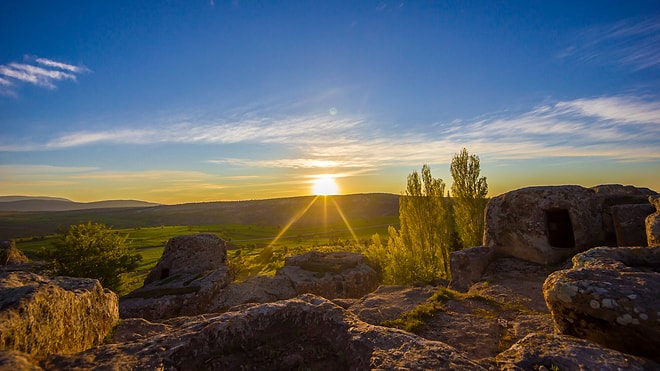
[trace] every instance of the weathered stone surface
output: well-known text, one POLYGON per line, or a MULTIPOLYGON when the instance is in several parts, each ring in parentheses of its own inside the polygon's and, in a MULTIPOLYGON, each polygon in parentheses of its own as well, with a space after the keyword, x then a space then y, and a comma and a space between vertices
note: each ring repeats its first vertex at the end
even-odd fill
MULTIPOLYGON (((366 324, 350 313, 322 298, 311 295, 304 295, 297 298, 249 307, 243 311, 174 319, 162 324, 168 329, 158 336, 133 335, 130 342, 105 345, 74 355, 50 356, 44 363, 45 369, 158 369, 165 370, 188 369, 308 369, 325 370, 348 369, 356 370, 377 369, 483 370, 483 368, 467 359, 453 348, 441 342, 429 341, 405 332, 366 324)), ((148 325, 139 328, 149 331, 148 325)))
POLYGON ((656 210, 651 204, 627 204, 625 205, 615 205, 611 207, 613 223, 616 235, 617 246, 647 246, 647 237, 645 225, 645 219, 656 210))
POLYGON ((18 350, 36 357, 42 357, 55 353, 71 353, 81 351, 101 343, 118 319, 117 295, 112 292, 103 289, 97 280, 82 278, 58 277, 50 278, 27 272, 0 273, 0 349, 18 350))
POLYGON ((655 207, 656 211, 652 214, 647 216, 645 220, 645 226, 647 238, 647 246, 660 247, 660 196, 649 196, 649 202, 655 207))
POLYGON ((652 370, 659 369, 660 365, 649 360, 601 347, 589 341, 564 335, 538 334, 530 334, 505 351, 496 356, 497 369, 515 371, 538 370, 543 366, 548 370, 552 370, 554 366, 560 370, 600 370, 604 371, 627 370, 652 370))
POLYGON ((29 355, 18 351, 10 350, 0 350, 0 370, 33 371, 38 371, 42 370, 37 361, 29 355))
POLYGON ((555 272, 548 277, 543 287, 544 296, 555 322, 556 332, 590 340, 607 347, 628 353, 644 356, 659 361, 660 357, 656 347, 660 342, 660 265, 660 249, 645 247, 611 248, 599 247, 577 255, 573 259, 573 268, 555 272))
POLYGON ((174 237, 169 240, 158 263, 152 270, 145 280, 145 285, 177 275, 183 276, 190 275, 195 275, 202 272, 206 272, 218 269, 226 266, 227 255, 226 242, 215 235, 211 234, 198 234, 194 235, 186 235, 174 237))
POLYGON ((495 254, 494 249, 487 246, 479 246, 453 252, 450 255, 450 263, 451 277, 450 288, 461 291, 467 291, 470 285, 480 280, 486 268, 493 258, 495 254))
POLYGON ((14 240, 5 240, 0 242, 0 265, 13 265, 27 263, 28 259, 21 251, 16 248, 14 240))
POLYGON ((423 303, 434 294, 437 288, 430 286, 421 287, 401 286, 387 286, 383 285, 373 292, 361 298, 351 305, 348 309, 357 315, 361 320, 374 325, 379 325, 384 321, 396 319, 405 312, 410 310, 423 303))
POLYGON ((232 307, 247 303, 265 303, 292 298, 298 295, 291 282, 287 277, 281 276, 270 277, 266 276, 256 276, 250 278, 243 282, 233 283, 224 288, 218 295, 214 297, 208 312, 223 312, 232 307))
POLYGON ((121 318, 143 318, 149 320, 156 320, 182 316, 196 315, 209 312, 213 305, 215 299, 223 293, 223 289, 231 283, 230 269, 226 266, 210 271, 193 274, 183 274, 179 273, 172 275, 165 279, 148 284, 134 291, 120 299, 120 312, 121 318))
POLYGON ((556 263, 577 253, 598 245, 603 238, 600 232, 602 228, 602 216, 593 190, 573 185, 555 186, 531 187, 515 190, 492 198, 487 205, 484 238, 484 244, 494 249, 499 253, 542 264, 556 263))
POLYGON ((378 287, 380 282, 377 272, 367 264, 367 260, 362 254, 347 252, 321 252, 313 251, 304 254, 285 258, 285 266, 277 271, 276 275, 286 277, 290 280, 297 294, 310 293, 322 296, 328 299, 339 298, 359 298, 373 291, 378 287))

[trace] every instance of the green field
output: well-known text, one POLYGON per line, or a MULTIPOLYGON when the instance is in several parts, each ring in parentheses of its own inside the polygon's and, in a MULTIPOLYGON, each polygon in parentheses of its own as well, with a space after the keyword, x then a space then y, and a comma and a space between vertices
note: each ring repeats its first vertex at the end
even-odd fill
MULTIPOLYGON (((380 217, 371 219, 359 219, 349 220, 350 230, 344 222, 317 226, 302 226, 294 225, 285 231, 286 226, 243 225, 237 224, 178 226, 140 227, 113 230, 127 236, 127 243, 144 258, 135 272, 128 273, 125 278, 127 284, 120 294, 124 294, 142 285, 143 280, 160 258, 168 240, 176 236, 199 233, 212 233, 228 241, 228 261, 241 265, 242 269, 237 279, 243 279, 256 274, 271 275, 284 264, 284 257, 302 253, 313 249, 322 250, 358 250, 367 244, 373 234, 379 233, 382 239, 387 240, 387 225, 398 225, 398 217, 380 217)), ((33 260, 40 260, 42 250, 53 248, 60 236, 54 235, 26 237, 15 239, 17 247, 33 260)))

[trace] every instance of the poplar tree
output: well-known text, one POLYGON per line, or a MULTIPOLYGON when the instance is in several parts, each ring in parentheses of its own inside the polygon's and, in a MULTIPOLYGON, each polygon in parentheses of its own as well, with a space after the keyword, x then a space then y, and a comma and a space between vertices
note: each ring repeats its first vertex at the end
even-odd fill
POLYGON ((480 161, 478 156, 470 154, 464 147, 461 152, 455 155, 452 159, 450 170, 453 180, 451 191, 455 221, 462 244, 463 248, 478 246, 482 245, 483 241, 484 223, 484 213, 487 202, 488 185, 485 177, 480 177, 480 161))

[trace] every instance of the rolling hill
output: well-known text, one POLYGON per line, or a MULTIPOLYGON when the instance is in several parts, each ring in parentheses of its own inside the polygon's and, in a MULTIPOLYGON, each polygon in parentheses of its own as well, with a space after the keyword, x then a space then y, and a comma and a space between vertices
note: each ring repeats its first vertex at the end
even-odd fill
POLYGON ((82 210, 94 209, 117 208, 144 207, 157 206, 158 204, 141 201, 129 200, 110 200, 85 203, 72 201, 64 198, 48 197, 14 196, 0 196, 0 211, 59 211, 82 210))

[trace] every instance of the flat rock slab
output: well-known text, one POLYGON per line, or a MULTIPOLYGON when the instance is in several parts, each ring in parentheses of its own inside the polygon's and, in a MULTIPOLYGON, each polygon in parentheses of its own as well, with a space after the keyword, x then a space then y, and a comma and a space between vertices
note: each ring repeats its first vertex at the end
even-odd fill
POLYGON ((394 286, 382 285, 376 290, 353 303, 348 309, 355 314, 362 320, 370 324, 379 325, 384 321, 396 319, 405 312, 410 310, 423 303, 433 295, 437 288, 430 286, 421 287, 401 286, 394 286))

